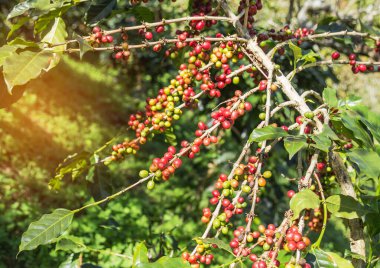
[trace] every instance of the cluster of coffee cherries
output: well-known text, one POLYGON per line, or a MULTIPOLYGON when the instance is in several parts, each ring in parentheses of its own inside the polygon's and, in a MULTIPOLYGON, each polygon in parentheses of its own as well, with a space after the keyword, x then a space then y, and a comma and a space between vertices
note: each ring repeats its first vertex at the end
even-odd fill
MULTIPOLYGON (((255 174, 257 169, 258 158, 252 155, 249 159, 247 164, 240 164, 235 170, 231 179, 225 174, 220 175, 215 185, 215 188, 212 192, 212 197, 209 201, 211 205, 216 205, 220 200, 223 208, 223 212, 219 214, 213 222, 213 228, 218 230, 221 226, 221 231, 224 235, 228 233, 230 224, 229 223, 232 216, 236 214, 243 214, 244 208, 248 205, 244 197, 240 196, 233 200, 236 191, 240 185, 243 193, 250 194, 252 190, 250 185, 240 183, 244 181, 249 183, 253 183, 255 174)), ((204 208, 201 221, 204 223, 208 223, 211 216, 211 212, 210 208, 204 208)), ((264 177, 261 177, 258 182, 261 187, 265 186, 265 181, 264 177)), ((271 175, 270 171, 267 171, 262 174, 268 179, 271 175)), ((259 197, 256 197, 256 202, 260 201, 259 197)))
POLYGON ((310 244, 310 239, 307 237, 302 235, 299 231, 297 226, 293 225, 294 226, 289 227, 286 233, 285 239, 286 243, 283 246, 286 251, 305 250, 310 244))
POLYGON ((129 141, 131 140, 125 139, 123 143, 117 144, 112 147, 112 151, 111 156, 105 163, 106 165, 110 163, 110 161, 115 161, 121 159, 122 159, 127 155, 134 154, 138 153, 137 152, 140 148, 138 144, 135 140, 129 141))
MULTIPOLYGON (((215 136, 212 135, 201 138, 203 137, 197 137, 192 144, 185 140, 181 142, 181 147, 182 147, 180 152, 184 152, 186 156, 190 159, 193 159, 198 152, 199 154, 202 143, 205 147, 206 147, 213 143, 215 143, 214 144, 218 142, 218 138, 215 136), (190 150, 186 149, 190 146, 190 150)), ((196 133, 200 131, 200 129, 199 128, 196 132, 196 133)))
MULTIPOLYGON (((250 34, 253 35, 257 33, 253 30, 253 24, 255 20, 254 17, 255 14, 256 16, 257 11, 262 9, 263 6, 261 0, 254 0, 249 1, 249 5, 247 8, 247 1, 243 0, 241 0, 238 9, 238 13, 240 13, 247 9, 248 7, 248 18, 247 29, 251 31, 250 34)), ((243 25, 244 23, 245 15, 240 18, 240 21, 243 25)))
POLYGON ((209 265, 211 264, 214 258, 214 255, 210 253, 212 247, 216 247, 217 246, 211 244, 205 243, 201 240, 200 239, 196 239, 197 245, 196 251, 194 255, 189 254, 191 253, 185 252, 182 254, 182 258, 190 263, 192 268, 199 268, 200 264, 209 265))
POLYGON ((226 107, 222 107, 218 109, 218 110, 211 113, 211 117, 215 120, 213 120, 213 124, 215 124, 220 123, 223 129, 230 129, 234 123, 236 119, 242 116, 247 112, 252 110, 252 105, 249 101, 240 102, 236 110, 232 110, 232 106, 238 101, 242 93, 239 89, 235 91, 235 96, 231 98, 226 107))
MULTIPOLYGON (((306 37, 310 35, 312 35, 316 32, 312 29, 308 28, 299 28, 293 32, 295 33, 293 34, 294 38, 302 38, 306 37)), ((298 40, 298 44, 300 45, 302 44, 302 40, 298 40)))
POLYGON ((102 30, 99 26, 95 26, 92 30, 92 34, 90 37, 90 43, 95 47, 97 47, 102 44, 106 44, 113 43, 114 40, 112 35, 105 35, 102 30))
MULTIPOLYGON (((166 153, 160 158, 154 158, 148 170, 141 170, 139 174, 140 177, 143 178, 147 177, 149 173, 154 173, 154 179, 158 180, 163 179, 161 180, 167 181, 182 164, 182 160, 176 156, 176 148, 173 146, 169 146, 166 153)), ((154 185, 154 180, 150 180, 152 181, 147 185, 148 189, 153 189, 154 185)))
MULTIPOLYGON (((301 115, 296 117, 296 123, 300 126, 302 125, 305 119, 309 119, 309 120, 314 118, 314 113, 310 111, 311 112, 306 112, 302 117, 301 115)), ((304 128, 304 132, 305 134, 309 134, 311 133, 313 128, 310 124, 306 124, 306 126, 304 128)), ((318 119, 321 120, 323 119, 323 115, 322 114, 318 114, 318 119)))
POLYGON ((268 224, 267 227, 261 224, 256 228, 258 229, 247 234, 244 227, 240 226, 235 230, 233 234, 233 238, 230 242, 230 246, 233 251, 234 255, 240 255, 244 257, 248 257, 249 260, 253 262, 252 267, 260 267, 266 268, 273 258, 272 264, 279 268, 280 263, 277 259, 278 251, 273 250, 273 246, 276 240, 280 237, 280 233, 274 224, 268 224), (259 256, 252 252, 257 252, 256 246, 260 246, 264 252, 259 256), (257 245, 251 249, 251 244, 255 243, 257 245))
POLYGON ((320 208, 316 208, 312 210, 307 210, 304 217, 305 221, 308 221, 307 226, 308 224, 309 229, 316 232, 320 232, 323 225, 323 214, 320 208))
MULTIPOLYGON (((235 53, 230 51, 237 47, 231 42, 221 43, 218 48, 212 55, 217 58, 215 67, 220 59, 224 62, 219 66, 224 68, 222 74, 217 76, 218 82, 214 83, 210 77, 210 71, 206 69, 201 71, 200 68, 205 65, 204 60, 210 60, 209 52, 211 49, 211 43, 207 41, 198 43, 192 43, 193 50, 189 56, 189 63, 180 65, 178 74, 175 79, 171 80, 169 85, 160 89, 156 97, 147 98, 146 102, 145 111, 130 115, 128 125, 135 132, 136 138, 135 143, 145 144, 147 140, 147 137, 154 132, 164 132, 172 127, 173 121, 178 120, 182 114, 182 110, 176 106, 181 100, 185 102, 185 107, 196 107, 197 103, 193 98, 196 94, 193 86, 196 81, 201 82, 200 87, 203 91, 207 92, 210 97, 219 97, 221 94, 216 84, 230 82, 224 73, 232 73, 226 60, 233 59, 235 53)), ((197 153, 202 142, 206 145, 217 142, 216 138, 210 137, 206 137, 198 144, 200 140, 196 140, 191 151, 187 154, 191 159, 197 153)), ((244 115, 243 108, 250 110, 252 106, 247 102, 237 110, 239 115, 244 115)), ((118 145, 129 151, 129 147, 125 147, 126 142, 118 145)), ((233 121, 227 121, 230 123, 223 123, 222 126, 232 125, 233 121)), ((232 102, 236 102, 239 98, 234 98, 232 102)), ((241 52, 235 52, 237 53, 242 56, 241 52)), ((231 107, 225 108, 230 109, 231 107)))
MULTIPOLYGON (((351 69, 354 74, 369 72, 371 72, 375 71, 375 67, 373 65, 359 64, 356 63, 356 54, 352 53, 348 55, 349 63, 352 67, 351 69)), ((336 51, 332 53, 331 56, 333 60, 338 60, 340 57, 341 56, 339 52, 336 51)))
MULTIPOLYGON (((208 15, 213 16, 217 15, 217 11, 213 12, 212 9, 212 1, 198 0, 194 0, 192 3, 192 10, 193 10, 191 14, 193 16, 203 16, 208 15)), ((189 26, 195 31, 201 31, 206 27, 210 27, 216 24, 218 22, 215 20, 206 20, 208 21, 200 20, 193 20, 189 22, 189 26)))

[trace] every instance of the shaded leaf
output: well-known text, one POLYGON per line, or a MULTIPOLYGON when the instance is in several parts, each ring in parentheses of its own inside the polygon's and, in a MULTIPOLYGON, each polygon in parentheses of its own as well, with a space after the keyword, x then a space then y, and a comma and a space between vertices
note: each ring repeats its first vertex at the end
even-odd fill
POLYGON ((276 139, 282 137, 288 136, 288 133, 280 127, 266 126, 266 127, 259 129, 254 129, 250 135, 249 142, 259 142, 271 139, 276 139))
POLYGON ((290 159, 300 150, 305 146, 307 145, 307 141, 305 136, 289 136, 284 139, 284 146, 287 151, 289 154, 289 159, 290 159))
POLYGON ((89 8, 87 11, 86 16, 86 22, 91 25, 96 23, 105 18, 111 14, 113 9, 115 9, 117 5, 117 0, 96 0, 89 8))
POLYGON ((58 268, 76 268, 78 267, 77 260, 73 260, 74 254, 71 254, 65 261, 60 264, 58 268))
POLYGON ((89 163, 89 159, 91 155, 90 153, 86 152, 81 152, 80 154, 76 153, 65 158, 62 163, 60 163, 56 169, 56 174, 54 178, 50 180, 49 185, 50 188, 55 190, 59 190, 60 188, 60 182, 63 177, 67 174, 71 174, 72 178, 75 179, 85 171, 88 169, 89 163))
POLYGON ((322 151, 327 152, 328 152, 331 145, 331 140, 325 134, 322 133, 318 134, 309 136, 314 140, 315 144, 312 144, 310 145, 322 151))
POLYGON ((293 219, 297 219, 298 218, 301 211, 305 209, 311 209, 318 208, 320 203, 319 197, 312 191, 308 189, 305 189, 295 194, 290 201, 290 208, 293 212, 293 219))
POLYGON ((380 173, 380 158, 378 154, 376 152, 364 149, 356 149, 346 153, 348 156, 350 161, 358 166, 360 170, 360 173, 365 175, 371 178, 375 178, 376 179, 379 177, 380 173))
POLYGON ((40 245, 47 244, 51 242, 65 231, 70 226, 74 213, 75 212, 65 209, 56 209, 50 214, 46 214, 42 216, 39 220, 30 224, 26 232, 22 234, 21 242, 19 246, 19 252, 26 250, 32 250, 36 248, 40 245))
POLYGON ((24 51, 19 54, 15 53, 6 58, 3 69, 4 71, 4 77, 9 93, 11 94, 13 87, 19 85, 24 85, 29 81, 39 76, 43 70, 47 70, 54 55, 50 52, 44 51, 32 52, 34 51, 24 51))
POLYGON ((14 33, 15 32, 22 27, 25 23, 29 21, 29 18, 27 17, 23 17, 19 19, 18 19, 16 23, 12 24, 10 28, 11 28, 7 36, 7 39, 9 39, 14 33))
POLYGON ((343 195, 332 195, 326 199, 326 204, 328 209, 334 216, 347 219, 352 219, 357 218, 365 214, 365 209, 358 201, 353 198, 349 196, 343 195))
POLYGON ((362 261, 366 262, 366 257, 359 254, 354 253, 346 249, 344 253, 344 256, 345 258, 350 257, 350 258, 364 260, 362 261))
POLYGON ((141 6, 136 6, 132 8, 131 12, 139 21, 144 22, 153 22, 154 20, 154 14, 149 8, 141 6))
POLYGON ((365 130, 363 126, 360 124, 359 120, 358 115, 355 111, 348 110, 343 113, 340 115, 342 122, 347 129, 351 130, 354 134, 354 138, 357 140, 361 141, 365 147, 369 148, 373 148, 373 143, 369 135, 365 130))
POLYGON ((87 40, 86 40, 77 34, 75 33, 74 32, 73 36, 78 42, 79 43, 80 55, 80 59, 82 59, 83 55, 87 52, 93 50, 93 47, 89 44, 87 40))
POLYGON ((372 237, 373 237, 380 233, 380 223, 379 225, 380 218, 380 214, 378 213, 369 213, 365 215, 365 219, 364 223, 366 226, 368 234, 372 237))
POLYGON ((51 25, 54 20, 58 17, 62 16, 65 12, 66 13, 70 6, 63 6, 62 8, 58 8, 51 11, 46 14, 40 16, 36 22, 35 21, 34 30, 34 34, 37 34, 45 31, 49 25, 51 25))

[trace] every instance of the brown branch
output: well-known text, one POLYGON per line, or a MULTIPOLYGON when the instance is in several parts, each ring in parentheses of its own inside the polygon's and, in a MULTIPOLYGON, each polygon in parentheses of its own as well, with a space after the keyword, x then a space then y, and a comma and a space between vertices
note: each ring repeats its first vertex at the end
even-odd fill
MULTIPOLYGON (((349 174, 346 169, 343 161, 337 152, 330 152, 330 162, 333 169, 335 173, 337 182, 340 186, 342 194, 349 196, 357 200, 356 193, 349 174)), ((364 227, 361 218, 356 218, 347 220, 348 226, 350 230, 350 248, 353 253, 358 254, 365 257, 366 256, 364 234, 363 229, 364 227)), ((361 268, 365 268, 365 262, 361 259, 353 258, 352 262, 354 267, 361 268)))
MULTIPOLYGON (((220 38, 212 37, 195 37, 193 38, 189 38, 184 42, 190 42, 194 41, 199 42, 203 41, 218 42, 234 41, 235 42, 246 43, 247 41, 246 39, 237 37, 224 37, 220 38)), ((178 42, 180 40, 172 38, 174 39, 162 39, 158 41, 154 41, 150 42, 146 41, 140 44, 129 45, 128 50, 134 49, 138 49, 152 47, 158 44, 165 45, 165 44, 174 43, 178 42)), ((123 46, 117 45, 113 45, 115 46, 98 47, 94 47, 93 46, 92 51, 114 51, 123 50, 123 46)), ((69 53, 76 52, 80 52, 80 48, 69 48, 64 50, 64 51, 69 53)), ((50 46, 53 47, 55 46, 50 46)))

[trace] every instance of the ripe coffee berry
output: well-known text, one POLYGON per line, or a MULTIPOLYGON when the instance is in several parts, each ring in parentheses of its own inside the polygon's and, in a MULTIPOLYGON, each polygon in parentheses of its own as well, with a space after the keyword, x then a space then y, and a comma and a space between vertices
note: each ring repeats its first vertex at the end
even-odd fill
POLYGON ((145 35, 145 39, 149 40, 153 39, 153 34, 150 32, 146 32, 145 35))
POLYGON ((336 60, 340 58, 340 53, 338 52, 333 52, 331 56, 333 60, 336 60))

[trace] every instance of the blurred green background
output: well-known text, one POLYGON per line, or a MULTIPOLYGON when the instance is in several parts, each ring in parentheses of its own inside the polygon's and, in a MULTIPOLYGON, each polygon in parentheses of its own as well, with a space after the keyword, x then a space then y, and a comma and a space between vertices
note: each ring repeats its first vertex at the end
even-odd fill
MULTIPOLYGON (((48 182, 53 177, 55 169, 64 158, 76 152, 95 150, 114 137, 119 141, 131 134, 126 128, 129 114, 144 107, 144 99, 153 94, 173 77, 182 59, 163 59, 150 52, 136 52, 128 64, 115 64, 107 53, 97 55, 88 53, 81 62, 77 55, 66 55, 58 67, 23 87, 16 88, 13 96, 9 97, 2 78, 0 84, 0 180, 0 267, 57 267, 71 255, 63 250, 55 251, 53 246, 44 246, 32 251, 23 252, 16 258, 21 235, 31 222, 58 207, 72 209, 77 208, 94 198, 104 197, 135 181, 139 170, 147 167, 147 163, 167 148, 163 137, 158 137, 151 143, 144 146, 137 156, 107 167, 96 168, 94 178, 90 181, 83 176, 75 180, 66 177, 59 192, 48 190, 48 182)), ((213 184, 220 172, 228 172, 249 132, 258 121, 258 114, 262 111, 264 102, 260 95, 250 100, 255 104, 255 110, 239 122, 232 131, 222 135, 220 144, 212 146, 193 161, 185 160, 185 164, 168 183, 161 184, 152 191, 148 191, 142 186, 103 206, 87 210, 76 217, 69 231, 71 235, 79 237, 90 250, 74 254, 74 258, 82 258, 83 262, 104 267, 128 267, 131 261, 127 258, 113 255, 109 251, 131 256, 134 245, 141 240, 146 242, 152 256, 169 255, 178 255, 187 247, 195 244, 191 240, 203 232, 204 226, 200 221, 201 211, 207 204, 213 184)), ((379 73, 353 77, 348 67, 340 67, 334 72, 329 68, 306 72, 298 78, 299 90, 312 89, 319 91, 328 84, 339 88, 341 97, 354 93, 363 97, 364 101, 375 111, 380 111, 378 105, 380 77, 379 73), (315 84, 307 83, 312 78, 315 84)), ((257 224, 274 222, 278 224, 287 208, 283 193, 290 188, 296 188, 285 178, 295 175, 294 163, 287 161, 287 155, 280 144, 267 168, 273 170, 275 178, 267 189, 259 208, 257 224)), ((177 140, 192 139, 196 125, 191 123, 209 118, 207 114, 217 102, 203 99, 200 111, 187 111, 175 128, 177 140)), ((288 15, 288 3, 284 1, 270 1, 268 9, 259 15, 259 26, 268 23, 275 28, 283 25, 288 15)), ((323 243, 324 248, 337 250, 342 253, 349 247, 348 241, 343 238, 346 231, 342 222, 333 219, 323 243)), ((174 4, 169 1, 159 7, 154 3, 157 18, 162 17, 169 18, 183 14, 187 11, 187 1, 179 1, 174 4)), ((74 31, 84 33, 88 30, 82 20, 86 5, 74 9, 64 18, 74 31)), ((1 1, 1 25, 0 46, 6 42, 5 36, 8 30, 4 22, 6 14, 18 1, 1 1)), ((126 20, 121 14, 115 14, 110 20, 101 24, 107 29, 123 24, 126 20)), ((293 25, 298 23, 296 16, 301 7, 296 5, 290 21, 293 25)), ((317 21, 317 15, 310 13, 306 23, 317 21)), ((28 25, 17 33, 28 37, 28 25)), ((320 48, 319 53, 327 55, 331 50, 320 48)), ((335 14, 327 12, 322 14, 327 17, 335 14)))

